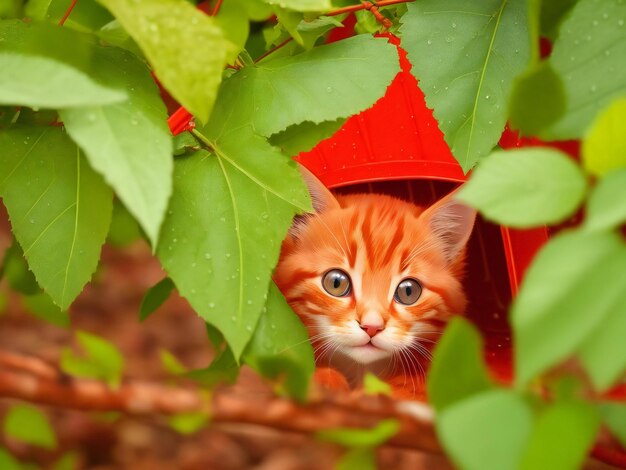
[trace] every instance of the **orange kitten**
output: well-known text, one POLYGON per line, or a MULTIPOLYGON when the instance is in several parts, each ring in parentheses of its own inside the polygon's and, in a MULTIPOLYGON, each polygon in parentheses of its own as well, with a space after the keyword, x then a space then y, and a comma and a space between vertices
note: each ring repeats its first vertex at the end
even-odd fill
POLYGON ((465 246, 473 227, 476 212, 454 199, 454 192, 426 209, 392 197, 374 194, 351 195, 334 197, 310 172, 303 170, 317 212, 296 221, 283 245, 281 256, 274 278, 290 305, 306 326, 316 353, 317 377, 331 387, 359 386, 363 373, 369 370, 391 384, 396 396, 409 397, 418 394, 432 346, 446 321, 453 315, 464 313, 466 300, 461 283, 465 257, 465 246))

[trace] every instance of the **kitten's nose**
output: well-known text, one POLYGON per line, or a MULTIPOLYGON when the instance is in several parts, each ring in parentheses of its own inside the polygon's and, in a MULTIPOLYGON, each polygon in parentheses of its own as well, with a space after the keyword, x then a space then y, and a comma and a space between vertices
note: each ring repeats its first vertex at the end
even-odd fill
POLYGON ((374 337, 378 332, 384 329, 383 327, 367 325, 360 325, 361 329, 363 329, 370 337, 374 337))
POLYGON ((358 322, 361 329, 363 329, 370 337, 374 337, 377 333, 384 329, 385 322, 382 316, 378 312, 374 311, 368 311, 362 316, 358 322))

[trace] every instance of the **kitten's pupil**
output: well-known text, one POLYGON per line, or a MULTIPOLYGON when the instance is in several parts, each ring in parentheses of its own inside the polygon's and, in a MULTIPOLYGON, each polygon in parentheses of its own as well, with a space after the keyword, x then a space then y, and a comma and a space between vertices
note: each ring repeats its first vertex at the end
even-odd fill
POLYGON ((417 301, 421 295, 422 290, 421 286, 417 280, 411 278, 407 278, 400 282, 395 292, 394 299, 398 302, 405 305, 411 305, 417 302, 417 301))

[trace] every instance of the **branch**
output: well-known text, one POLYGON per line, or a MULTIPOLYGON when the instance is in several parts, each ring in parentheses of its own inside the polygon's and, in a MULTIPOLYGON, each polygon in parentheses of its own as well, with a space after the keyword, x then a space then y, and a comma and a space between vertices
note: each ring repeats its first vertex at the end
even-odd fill
POLYGON ((0 397, 19 399, 42 405, 88 411, 113 411, 136 415, 159 414, 175 414, 189 412, 209 412, 212 422, 253 424, 286 431, 313 434, 323 429, 340 427, 371 428, 383 419, 394 418, 401 422, 401 430, 386 445, 441 453, 428 415, 430 410, 424 405, 416 402, 398 402, 384 396, 340 395, 329 397, 319 396, 309 403, 302 405, 266 392, 233 387, 216 390, 211 399, 201 390, 185 388, 175 388, 153 383, 126 381, 118 389, 111 389, 106 385, 97 381, 71 378, 59 372, 41 360, 0 351, 0 397))

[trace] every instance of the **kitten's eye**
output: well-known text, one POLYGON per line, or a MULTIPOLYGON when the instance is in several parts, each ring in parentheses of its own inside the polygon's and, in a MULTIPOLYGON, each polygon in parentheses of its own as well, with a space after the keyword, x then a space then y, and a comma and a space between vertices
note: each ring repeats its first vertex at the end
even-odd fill
POLYGON ((333 269, 324 274, 322 281, 322 286, 331 296, 340 297, 346 296, 350 292, 351 284, 348 274, 341 270, 337 269, 333 269))
POLYGON ((400 282, 398 286, 394 295, 394 299, 398 302, 405 305, 411 305, 417 302, 422 292, 422 288, 419 282, 415 279, 407 278, 400 282))

